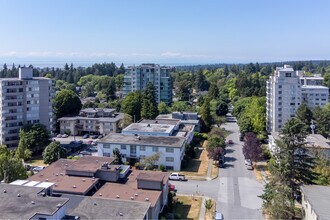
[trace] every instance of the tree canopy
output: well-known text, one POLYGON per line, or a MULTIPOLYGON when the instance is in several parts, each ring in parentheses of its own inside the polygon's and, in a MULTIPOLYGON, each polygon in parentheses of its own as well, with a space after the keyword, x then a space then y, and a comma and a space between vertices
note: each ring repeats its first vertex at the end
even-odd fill
POLYGON ((57 119, 67 115, 77 115, 80 111, 82 107, 81 101, 80 100, 77 94, 70 90, 68 90, 64 89, 57 93, 53 101, 53 107, 55 115, 57 119))
POLYGON ((43 158, 45 164, 50 164, 56 161, 61 158, 65 158, 67 154, 67 152, 65 148, 61 147, 60 142, 54 141, 53 141, 46 147, 42 154, 43 158))

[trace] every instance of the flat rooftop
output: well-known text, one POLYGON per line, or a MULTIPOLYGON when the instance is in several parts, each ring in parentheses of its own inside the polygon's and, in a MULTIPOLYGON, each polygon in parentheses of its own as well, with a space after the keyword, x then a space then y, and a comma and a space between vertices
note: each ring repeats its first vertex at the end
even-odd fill
POLYGON ((141 179, 142 180, 156 181, 166 183, 168 179, 168 174, 163 172, 151 171, 146 171, 134 170, 128 177, 128 181, 124 184, 120 183, 107 183, 99 190, 92 196, 98 198, 107 198, 120 200, 135 201, 146 202, 150 203, 153 208, 161 196, 162 191, 155 190, 139 189, 137 187, 137 180, 141 179))
POLYGON ((77 160, 69 166, 66 169, 66 170, 87 172, 91 172, 96 173, 97 171, 97 170, 101 169, 102 164, 106 163, 111 164, 115 159, 116 158, 108 157, 89 156, 84 156, 77 160))
POLYGON ((301 188, 306 200, 309 202, 312 208, 315 212, 318 218, 317 219, 323 220, 330 219, 330 208, 329 210, 330 204, 330 199, 329 201, 330 195, 330 188, 329 186, 309 185, 303 185, 301 188))
POLYGON ((101 139, 96 142, 101 143, 123 144, 128 145, 126 144, 137 145, 155 146, 172 147, 176 147, 181 148, 183 145, 185 141, 185 137, 169 136, 153 136, 143 135, 137 136, 129 134, 114 133, 108 135, 101 139))
POLYGON ((99 179, 97 178, 86 177, 70 176, 66 175, 66 169, 72 166, 77 161, 73 160, 64 159, 60 159, 47 167, 41 171, 28 178, 29 181, 33 181, 48 182, 55 183, 53 188, 54 192, 63 193, 67 193, 80 194, 84 195, 98 183, 99 179))
POLYGON ((43 196, 39 194, 42 190, 41 188, 24 186, 5 184, 1 183, 0 186, 0 211, 1 219, 30 219, 37 214, 52 215, 59 209, 58 206, 61 207, 67 203, 69 199, 65 198, 53 197, 43 196), (3 193, 5 189, 6 193, 3 193), (17 197, 19 193, 20 197, 17 197), (34 203, 33 205, 32 200, 34 203))
POLYGON ((140 123, 132 123, 132 124, 125 128, 122 132, 133 132, 142 133, 140 132, 147 133, 159 133, 170 134, 174 128, 175 127, 174 125, 166 124, 158 124, 140 123))
POLYGON ((139 123, 148 124, 161 124, 172 125, 176 125, 181 121, 178 119, 174 119, 168 118, 170 119, 163 119, 162 118, 153 120, 148 119, 144 119, 139 122, 139 123))
POLYGON ((124 219, 122 220, 133 219, 140 219, 138 220, 144 219, 150 207, 150 203, 133 201, 127 201, 111 199, 107 199, 91 197, 85 197, 80 203, 73 211, 69 211, 68 215, 74 216, 78 216, 82 219, 112 219, 117 220, 124 219))
POLYGON ((86 109, 82 109, 81 112, 91 113, 104 112, 111 113, 116 111, 115 109, 107 108, 84 108, 86 109))

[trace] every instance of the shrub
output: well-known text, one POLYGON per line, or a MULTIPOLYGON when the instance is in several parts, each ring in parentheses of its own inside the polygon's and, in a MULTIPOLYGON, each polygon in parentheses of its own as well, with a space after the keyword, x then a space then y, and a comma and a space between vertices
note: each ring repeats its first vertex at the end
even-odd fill
POLYGON ((164 165, 160 165, 159 168, 162 172, 165 172, 166 171, 166 167, 164 165))
POLYGON ((127 161, 123 163, 125 164, 123 165, 129 165, 131 164, 127 161))

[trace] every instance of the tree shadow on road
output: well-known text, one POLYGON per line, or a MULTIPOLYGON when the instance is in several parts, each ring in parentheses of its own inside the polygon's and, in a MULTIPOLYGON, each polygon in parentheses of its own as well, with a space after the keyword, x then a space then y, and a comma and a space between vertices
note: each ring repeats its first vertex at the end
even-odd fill
POLYGON ((226 153, 232 153, 236 150, 230 148, 226 148, 226 153))
POLYGON ((238 160, 236 158, 232 157, 225 157, 225 161, 228 162, 232 162, 238 160))

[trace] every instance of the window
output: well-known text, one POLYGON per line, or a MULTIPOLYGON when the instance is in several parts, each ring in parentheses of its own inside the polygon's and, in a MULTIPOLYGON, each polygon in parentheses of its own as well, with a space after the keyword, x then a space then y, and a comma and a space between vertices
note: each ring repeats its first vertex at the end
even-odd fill
POLYGON ((166 166, 166 170, 174 170, 174 167, 172 166, 166 166))
POLYGON ((282 91, 278 91, 278 94, 282 94, 282 91))
POLYGON ((282 88, 282 85, 279 85, 278 88, 282 88))
POLYGON ((282 109, 283 108, 278 108, 278 111, 281 111, 282 109))
POLYGON ((143 160, 144 160, 146 156, 144 155, 140 155, 140 159, 143 160))
POLYGON ((281 117, 282 115, 283 114, 278 114, 278 117, 281 117))
POLYGON ((290 103, 291 106, 295 106, 295 103, 290 103))
POLYGON ((103 144, 103 148, 110 148, 110 144, 105 144, 107 143, 103 144))
POLYGON ((282 97, 278 97, 278 100, 282 100, 282 97))
POLYGON ((166 150, 167 153, 173 153, 174 152, 174 148, 167 147, 166 150))
POLYGON ((103 156, 106 157, 110 157, 111 156, 110 153, 103 153, 103 156))
POLYGON ((281 106, 282 104, 282 102, 279 102, 278 105, 281 106))
POLYGON ((172 157, 166 157, 166 162, 174 162, 174 158, 172 157))
POLYGON ((152 151, 154 152, 158 152, 158 147, 152 147, 152 151))
POLYGON ((121 145, 121 150, 126 150, 126 146, 125 145, 121 145))
POLYGON ((146 149, 146 147, 144 146, 140 146, 140 151, 145 151, 146 149))
POLYGON ((285 77, 291 77, 291 73, 285 73, 285 77))

